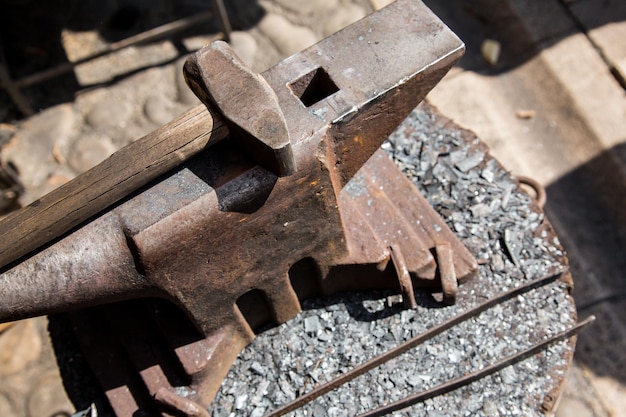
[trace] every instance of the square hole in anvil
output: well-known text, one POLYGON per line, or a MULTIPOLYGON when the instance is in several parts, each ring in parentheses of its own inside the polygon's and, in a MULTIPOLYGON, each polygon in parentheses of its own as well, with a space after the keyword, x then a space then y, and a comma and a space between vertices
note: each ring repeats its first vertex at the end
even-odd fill
POLYGON ((324 99, 339 91, 339 89, 326 71, 322 68, 318 67, 289 84, 289 87, 294 95, 296 95, 306 107, 310 107, 324 99))

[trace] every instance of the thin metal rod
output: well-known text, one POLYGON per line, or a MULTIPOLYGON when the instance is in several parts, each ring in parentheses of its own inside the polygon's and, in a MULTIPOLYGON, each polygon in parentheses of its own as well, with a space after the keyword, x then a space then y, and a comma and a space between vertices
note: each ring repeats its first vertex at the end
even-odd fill
POLYGON ((398 244, 392 244, 389 248, 393 265, 394 266, 401 290, 404 308, 409 309, 413 309, 417 308, 416 300, 411 278, 408 270, 404 256, 398 244))
POLYGON ((0 44, 0 83, 6 91, 20 112, 26 116, 30 116, 34 114, 34 111, 26 97, 21 92, 15 81, 11 78, 2 46, 0 44))
POLYGON ((277 417, 282 416, 303 406, 323 395, 402 354, 462 322, 476 316, 493 306, 536 288, 546 285, 560 278, 564 272, 560 272, 555 274, 529 281, 518 287, 503 293, 472 308, 462 313, 391 349, 384 353, 369 360, 347 372, 322 385, 269 413, 265 417, 277 417))
POLYGON ((223 0, 215 0, 215 4, 218 10, 220 21, 221 28, 226 42, 230 42, 230 39, 232 30, 229 18, 227 14, 227 11, 225 6, 223 0))
POLYGON ((493 364, 487 366, 481 369, 432 388, 412 395, 403 399, 380 407, 374 410, 359 415, 356 417, 377 417, 386 415, 392 412, 400 410, 415 404, 440 395, 447 393, 476 381, 496 372, 508 366, 528 358, 538 353, 551 344, 568 338, 575 334, 584 327, 590 324, 595 320, 595 315, 590 317, 572 327, 549 338, 522 351, 507 357, 493 364))
POLYGON ((213 12, 206 12, 194 16, 177 20, 143 32, 125 39, 109 44, 102 50, 96 53, 72 62, 68 62, 52 68, 24 77, 13 82, 16 87, 21 88, 41 82, 55 77, 72 70, 77 66, 84 63, 103 56, 140 43, 153 41, 194 26, 202 22, 209 20, 214 16, 213 12))

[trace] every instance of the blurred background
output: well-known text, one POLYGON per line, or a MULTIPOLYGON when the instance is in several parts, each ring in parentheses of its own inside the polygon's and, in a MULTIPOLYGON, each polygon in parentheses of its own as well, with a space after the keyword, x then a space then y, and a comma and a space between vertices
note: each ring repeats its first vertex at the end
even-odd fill
MULTIPOLYGON (((626 416, 626 24, 626 1, 616 0, 426 0, 427 4, 467 43, 467 54, 427 99, 455 122, 477 133, 500 162, 514 174, 532 177, 548 189, 547 213, 568 253, 575 284, 574 295, 580 316, 597 315, 598 321, 579 336, 577 350, 556 415, 560 416, 626 416)), ((228 21, 221 18, 215 2, 207 0, 0 0, 0 210, 5 214, 36 199, 108 157, 114 151, 167 122, 199 102, 183 82, 181 69, 186 55, 214 39, 227 36, 234 49, 251 68, 259 72, 388 3, 383 0, 225 0, 228 21)), ((70 416, 75 411, 64 393, 47 333, 45 317, 0 326, 0 415, 10 417, 70 416)))

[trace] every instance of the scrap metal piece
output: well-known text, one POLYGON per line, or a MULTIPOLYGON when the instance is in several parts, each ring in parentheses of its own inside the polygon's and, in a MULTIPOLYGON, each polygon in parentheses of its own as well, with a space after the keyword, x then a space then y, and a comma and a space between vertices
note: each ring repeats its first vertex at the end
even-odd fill
POLYGON ((206 409, 193 401, 187 398, 182 397, 172 392, 164 387, 160 387, 155 394, 155 400, 159 403, 164 405, 189 417, 209 417, 209 414, 206 409))
POLYGON ((403 304, 406 309, 413 309, 417 307, 414 291, 410 275, 405 262, 404 257, 398 245, 394 244, 389 247, 392 262, 397 273, 403 300, 403 304))
POLYGON ((394 163, 383 150, 379 150, 365 164, 340 192, 338 200, 350 251, 350 256, 341 261, 341 265, 367 264, 378 258, 381 262, 389 257, 388 247, 396 243, 402 251, 410 274, 416 279, 413 286, 436 286, 437 262, 431 253, 438 242, 450 242, 453 258, 453 268, 458 281, 462 282, 472 277, 478 268, 477 262, 471 253, 448 227, 408 178, 399 171, 394 163), (366 246, 360 242, 372 242, 366 246))
POLYGON ((435 247, 437 256, 440 277, 443 293, 443 302, 450 305, 455 303, 458 286, 456 274, 455 275, 453 256, 450 243, 446 242, 440 242, 442 243, 437 243, 435 247))

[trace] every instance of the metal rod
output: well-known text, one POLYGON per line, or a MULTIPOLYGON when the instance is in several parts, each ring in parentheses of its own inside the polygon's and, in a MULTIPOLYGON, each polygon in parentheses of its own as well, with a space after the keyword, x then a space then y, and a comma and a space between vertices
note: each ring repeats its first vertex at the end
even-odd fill
POLYGON ((26 97, 21 92, 18 85, 16 83, 11 77, 8 68, 3 49, 0 44, 0 83, 6 91, 20 112, 26 116, 30 116, 34 114, 34 111, 26 97))
POLYGON ((230 42, 230 39, 232 30, 231 26, 223 0, 215 0, 215 4, 218 10, 220 21, 221 28, 226 42, 230 42))
POLYGON ((417 304, 411 279, 404 256, 398 244, 394 244, 389 247, 392 262, 394 266, 401 290, 404 308, 409 309, 413 309, 417 308, 417 304))
POLYGON ((264 417, 279 417, 300 408, 321 396, 400 355, 462 322, 476 316, 494 306, 536 288, 549 284, 562 276, 562 271, 555 274, 529 281, 518 287, 503 293, 472 308, 446 321, 368 361, 339 376, 269 413, 264 417))
POLYGON ((447 393, 476 381, 496 372, 508 366, 530 357, 538 353, 549 345, 558 341, 568 338, 576 333, 584 327, 590 324, 595 320, 595 316, 591 316, 585 320, 566 330, 555 335, 516 354, 510 355, 499 361, 483 368, 427 390, 414 394, 403 399, 380 407, 374 410, 359 415, 356 417, 379 417, 440 395, 447 393))
POLYGON ((68 62, 46 70, 24 77, 13 82, 17 88, 21 88, 41 82, 55 77, 72 70, 77 66, 84 63, 103 56, 137 44, 156 40, 191 27, 208 20, 213 17, 213 12, 205 12, 198 15, 177 20, 157 27, 108 45, 102 50, 96 53, 72 62, 68 62))

